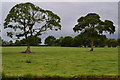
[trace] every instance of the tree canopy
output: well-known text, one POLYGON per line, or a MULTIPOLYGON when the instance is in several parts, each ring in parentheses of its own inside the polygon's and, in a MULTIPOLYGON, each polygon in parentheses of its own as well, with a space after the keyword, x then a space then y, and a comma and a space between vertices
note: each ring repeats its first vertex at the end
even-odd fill
POLYGON ((74 32, 80 32, 84 34, 84 36, 85 36, 91 40, 91 50, 89 51, 93 51, 93 44, 95 43, 93 43, 95 39, 99 37, 99 35, 101 35, 105 32, 111 34, 113 34, 115 31, 115 26, 114 26, 112 21, 108 20, 103 21, 101 20, 99 15, 95 13, 90 13, 85 16, 80 17, 77 21, 78 22, 77 25, 75 25, 74 29, 73 27, 74 32))
MULTIPOLYGON (((29 3, 21 3, 14 6, 9 12, 5 20, 4 24, 4 28, 7 29, 12 29, 8 31, 7 34, 9 37, 17 39, 24 38, 27 40, 29 38, 27 37, 34 36, 39 36, 46 32, 46 31, 50 30, 54 30, 56 31, 61 29, 60 20, 61 20, 59 16, 55 14, 51 11, 49 10, 45 10, 33 4, 28 2, 29 3)), ((27 42, 28 46, 30 45, 29 42, 30 44, 29 40, 27 42)))

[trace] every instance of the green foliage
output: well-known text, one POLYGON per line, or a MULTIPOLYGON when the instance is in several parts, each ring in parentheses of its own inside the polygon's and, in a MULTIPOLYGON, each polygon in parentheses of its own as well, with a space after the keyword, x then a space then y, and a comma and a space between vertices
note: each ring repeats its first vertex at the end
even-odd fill
POLYGON ((13 44, 17 46, 23 45, 27 45, 27 43, 30 43, 28 44, 32 46, 36 46, 40 44, 41 44, 41 38, 35 36, 31 36, 26 39, 28 40, 24 39, 20 40, 21 41, 17 40, 15 40, 17 41, 13 44))
POLYGON ((6 41, 2 40, 2 46, 7 46, 5 45, 13 46, 14 44, 14 42, 12 40, 8 41, 6 41))
POLYGON ((17 45, 15 46, 21 45, 20 41, 18 40, 16 40, 14 44, 17 45))
POLYGON ((115 26, 114 26, 112 21, 108 20, 102 21, 101 19, 100 21, 100 16, 98 14, 94 13, 90 13, 86 15, 87 16, 81 17, 79 18, 77 22, 79 23, 76 25, 75 26, 73 29, 76 33, 76 31, 79 31, 77 32, 82 31, 82 33, 87 33, 87 35, 91 37, 95 37, 96 35, 96 38, 98 34, 102 34, 104 32, 109 32, 111 34, 115 32, 115 26))
POLYGON ((95 41, 94 39, 94 43, 95 47, 105 47, 107 44, 107 39, 105 35, 99 35, 99 36, 95 41))
MULTIPOLYGON (((23 37, 27 40, 29 39, 27 38, 31 39, 29 38, 33 36, 38 36, 44 33, 45 31, 50 30, 56 30, 56 31, 60 29, 61 29, 60 21, 60 17, 55 14, 51 11, 42 9, 43 8, 40 8, 37 6, 33 4, 28 2, 29 3, 21 3, 14 6, 9 12, 5 20, 4 24, 4 28, 7 29, 12 29, 8 31, 7 34, 7 35, 12 38, 16 38, 20 39, 18 38, 23 37)), ((25 41, 28 42, 28 43, 26 43, 30 45, 32 43, 29 43, 30 41, 25 41)))
MULTIPOLYGON (((72 47, 70 46, 75 47, 84 47, 82 46, 86 47, 90 47, 91 46, 90 42, 91 43, 90 37, 89 39, 86 35, 85 37, 85 33, 82 33, 78 35, 73 38, 69 36, 64 37, 60 37, 59 39, 54 38, 54 36, 48 36, 45 40, 45 44, 49 45, 50 46, 63 46, 66 47, 64 46, 68 47, 72 47)), ((98 35, 98 38, 94 39, 94 47, 101 47, 110 46, 111 44, 111 47, 115 47, 120 45, 120 40, 119 39, 115 40, 117 39, 112 39, 112 42, 111 39, 108 38, 104 35, 98 35)))
POLYGON ((84 46, 85 47, 90 45, 90 41, 86 36, 85 37, 83 33, 80 34, 76 36, 75 37, 73 40, 73 46, 79 47, 77 46, 81 47, 84 46))
POLYGON ((13 41, 11 40, 10 40, 8 45, 12 46, 13 45, 14 45, 13 41))
POLYGON ((2 46, 2 38, 0 36, 0 46, 2 46))
POLYGON ((56 38, 53 36, 48 36, 45 40, 45 42, 43 42, 49 46, 55 46, 55 44, 56 38))
POLYGON ((29 43, 29 45, 33 46, 37 46, 37 45, 41 44, 41 38, 34 36, 30 36, 30 38, 29 36, 27 40, 29 43))
POLYGON ((2 46, 8 45, 8 42, 7 41, 3 41, 2 39, 2 46))
POLYGON ((58 40, 57 38, 55 42, 57 46, 61 46, 62 40, 63 42, 64 37, 60 37, 58 40))
POLYGON ((29 41, 29 45, 34 46, 39 46, 37 45, 41 44, 41 38, 35 36, 31 36, 30 38, 29 36, 27 40, 26 39, 18 40, 17 39, 14 43, 12 40, 8 41, 6 41, 2 40, 1 43, 3 46, 26 46, 28 42, 27 41, 29 41))
POLYGON ((107 39, 107 43, 108 47, 116 47, 118 44, 117 40, 115 39, 107 39))
POLYGON ((117 39, 118 44, 120 47, 120 37, 119 39, 117 39))
POLYGON ((63 38, 60 44, 62 46, 68 47, 72 46, 72 44, 73 38, 69 36, 67 36, 63 38))
POLYGON ((91 50, 89 51, 93 51, 94 41, 95 40, 101 35, 102 35, 103 32, 110 33, 108 34, 113 34, 115 31, 115 26, 114 26, 112 21, 108 20, 103 21, 101 20, 99 15, 95 13, 90 13, 86 15, 87 16, 81 17, 79 18, 77 22, 78 22, 77 26, 76 24, 74 28, 73 27, 74 32, 80 32, 80 30, 82 34, 83 32, 84 36, 85 36, 89 39, 91 40, 91 50))
POLYGON ((60 38, 55 40, 55 44, 56 46, 60 46, 61 40, 60 38))

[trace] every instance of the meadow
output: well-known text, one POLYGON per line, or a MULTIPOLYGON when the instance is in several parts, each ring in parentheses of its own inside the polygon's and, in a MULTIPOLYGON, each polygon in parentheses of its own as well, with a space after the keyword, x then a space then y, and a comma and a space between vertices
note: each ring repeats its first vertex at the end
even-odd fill
POLYGON ((2 50, 2 70, 5 76, 21 76, 25 75, 42 76, 55 76, 66 77, 70 77, 82 75, 118 75, 118 48, 95 48, 93 52, 91 52, 90 53, 89 48, 71 47, 31 47, 31 51, 34 52, 30 54, 20 53, 26 49, 26 47, 3 47, 2 50))

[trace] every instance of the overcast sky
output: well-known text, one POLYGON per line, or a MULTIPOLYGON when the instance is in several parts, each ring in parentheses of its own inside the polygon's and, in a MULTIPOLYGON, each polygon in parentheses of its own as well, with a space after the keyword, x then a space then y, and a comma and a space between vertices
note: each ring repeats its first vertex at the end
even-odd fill
MULTIPOLYGON (((60 16, 61 20, 62 30, 60 31, 50 31, 45 34, 44 34, 40 37, 43 39, 50 35, 52 35, 56 37, 57 38, 61 37, 62 36, 71 36, 73 37, 79 34, 80 33, 75 33, 73 32, 73 28, 77 23, 77 19, 81 17, 81 16, 85 16, 89 13, 96 13, 100 15, 102 21, 103 20, 107 20, 105 19, 113 21, 115 26, 116 26, 116 31, 114 35, 112 35, 106 34, 108 38, 117 38, 118 36, 117 32, 118 30, 118 3, 116 2, 32 2, 36 5, 46 10, 46 9, 49 10, 53 11, 53 12, 59 16, 60 16)), ((10 9, 17 4, 21 2, 2 2, 2 23, 4 23, 4 20, 10 9)), ((5 40, 9 40, 11 39, 7 37, 5 32, 6 32, 2 27, 2 36, 5 40)))

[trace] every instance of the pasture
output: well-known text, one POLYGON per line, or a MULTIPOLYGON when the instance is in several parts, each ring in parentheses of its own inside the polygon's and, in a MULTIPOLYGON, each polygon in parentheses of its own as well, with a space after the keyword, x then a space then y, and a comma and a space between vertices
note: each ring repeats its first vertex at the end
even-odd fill
POLYGON ((22 46, 23 47, 3 47, 2 50, 3 50, 2 55, 2 70, 5 76, 21 76, 25 75, 42 76, 55 76, 66 77, 70 77, 82 75, 118 75, 118 48, 95 48, 93 52, 91 52, 90 53, 89 48, 71 47, 31 47, 31 51, 34 53, 29 54, 21 53, 19 53, 23 51, 27 48, 22 46))

